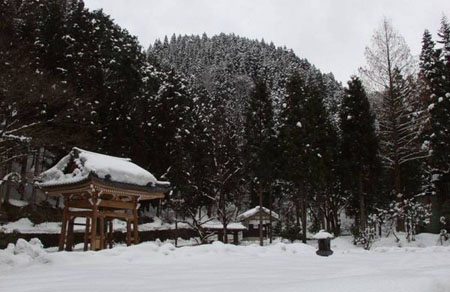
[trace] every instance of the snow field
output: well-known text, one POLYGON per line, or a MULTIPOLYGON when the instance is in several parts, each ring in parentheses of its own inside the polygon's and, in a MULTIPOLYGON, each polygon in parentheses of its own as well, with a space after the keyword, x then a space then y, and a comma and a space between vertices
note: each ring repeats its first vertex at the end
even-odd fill
POLYGON ((450 246, 407 247, 400 248, 386 241, 387 246, 380 246, 368 251, 355 247, 345 238, 338 238, 333 241, 332 247, 335 252, 331 257, 320 257, 315 254, 315 246, 298 243, 291 244, 279 243, 263 247, 255 245, 243 246, 226 245, 218 242, 209 245, 175 248, 171 243, 149 242, 129 247, 119 246, 112 249, 95 252, 50 252, 42 248, 38 240, 25 241, 21 240, 4 250, 0 250, 0 292, 45 291, 113 291, 244 291, 343 291, 347 292, 358 291, 435 292, 450 291, 450 246))

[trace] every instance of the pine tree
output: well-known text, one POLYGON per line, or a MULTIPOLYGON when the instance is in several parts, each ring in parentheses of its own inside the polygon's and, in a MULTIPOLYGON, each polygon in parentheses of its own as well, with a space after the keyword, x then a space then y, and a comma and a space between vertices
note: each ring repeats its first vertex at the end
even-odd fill
POLYGON ((377 166, 378 154, 378 140, 375 130, 375 116, 371 110, 367 95, 359 78, 353 76, 348 83, 348 87, 345 91, 340 114, 341 143, 340 152, 342 168, 341 173, 343 183, 345 191, 349 193, 351 202, 357 202, 355 207, 359 212, 360 229, 365 230, 366 225, 367 207, 369 202, 374 201, 367 196, 370 189, 371 181, 377 166))
MULTIPOLYGON (((274 172, 276 155, 275 142, 276 144, 275 136, 272 105, 268 90, 264 80, 258 79, 255 83, 254 88, 250 94, 248 101, 245 129, 245 136, 246 140, 245 151, 247 157, 246 172, 250 177, 254 192, 258 194, 260 207, 263 207, 264 195, 270 188, 269 186, 274 179, 275 171, 274 172)), ((260 245, 263 245, 262 217, 261 216, 260 229, 260 245)))
POLYGON ((421 57, 421 71, 426 83, 428 96, 428 109, 430 113, 430 125, 431 125, 429 137, 430 146, 432 151, 431 168, 432 175, 430 183, 433 184, 438 181, 442 182, 447 181, 448 170, 450 163, 450 105, 450 64, 449 60, 450 50, 450 26, 444 16, 441 22, 441 27, 438 34, 440 38, 439 42, 443 47, 436 50, 429 34, 424 35, 423 45, 421 57))
POLYGON ((330 207, 336 204, 339 199, 337 196, 336 184, 338 180, 337 171, 337 149, 338 139, 336 130, 331 120, 330 114, 323 101, 323 93, 318 86, 311 81, 312 85, 307 86, 304 93, 306 98, 303 113, 301 118, 305 144, 303 162, 307 166, 306 177, 306 187, 307 191, 310 196, 310 210, 315 220, 316 226, 322 229, 332 229, 330 224, 333 220, 333 211, 330 207))
POLYGON ((305 89, 305 80, 295 71, 286 84, 286 101, 283 105, 282 122, 280 129, 280 148, 282 152, 282 156, 283 160, 281 169, 283 178, 292 183, 294 195, 292 197, 296 211, 297 226, 300 211, 301 213, 303 237, 303 242, 306 242, 306 218, 307 212, 306 175, 306 166, 303 162, 305 143, 304 137, 305 133, 301 119, 303 115, 304 109, 305 97, 303 93, 305 89))

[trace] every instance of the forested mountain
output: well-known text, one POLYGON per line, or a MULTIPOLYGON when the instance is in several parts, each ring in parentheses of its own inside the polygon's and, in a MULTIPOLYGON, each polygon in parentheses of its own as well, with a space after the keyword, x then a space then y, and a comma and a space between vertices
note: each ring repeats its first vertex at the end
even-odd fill
MULTIPOLYGON (((283 194, 273 195, 272 199, 268 198, 271 188, 289 184, 290 170, 280 168, 285 145, 276 134, 286 127, 282 114, 291 108, 292 102, 288 99, 287 82, 294 75, 298 77, 303 85, 296 89, 305 91, 296 97, 306 107, 313 106, 304 111, 311 119, 293 116, 293 128, 301 120, 304 124, 303 134, 293 139, 303 139, 301 152, 311 147, 311 156, 323 155, 328 158, 326 162, 313 161, 318 164, 317 173, 302 177, 302 181, 317 206, 325 207, 326 211, 317 209, 319 218, 329 211, 318 185, 338 185, 337 181, 332 182, 331 175, 335 168, 330 163, 337 157, 326 155, 327 147, 336 148, 331 141, 339 130, 339 107, 343 94, 343 88, 334 78, 332 74, 323 74, 305 59, 301 59, 290 50, 260 41, 252 40, 234 35, 221 34, 210 38, 204 33, 202 36, 172 36, 169 41, 166 36, 163 42, 157 40, 147 51, 149 60, 164 70, 175 70, 185 76, 194 91, 202 91, 208 101, 214 101, 214 106, 208 108, 207 116, 215 116, 219 114, 223 120, 210 120, 206 125, 228 125, 225 132, 207 131, 206 136, 213 141, 224 141, 225 136, 237 137, 232 141, 228 141, 236 151, 230 152, 228 157, 222 162, 233 161, 236 165, 237 177, 246 192, 250 193, 250 198, 235 198, 228 203, 233 204, 244 200, 250 200, 243 205, 257 205, 262 192, 266 194, 265 204, 270 205, 269 200, 276 200, 292 215, 300 210, 300 205, 295 202, 292 206, 283 194), (274 113, 263 112, 264 103, 271 103, 274 113), (317 97, 316 104, 310 104, 306 101, 313 96, 317 97), (266 145, 268 139, 274 140, 275 145, 266 145), (326 176, 324 180, 316 179, 317 176, 326 176), (259 151, 264 151, 265 155, 258 155, 259 151), (326 127, 329 122, 329 130, 321 127, 326 127), (274 156, 270 162, 269 156, 274 156), (254 87, 258 93, 253 92, 254 87), (304 181, 308 177, 308 182, 304 181)), ((235 184, 234 190, 242 192, 235 184)), ((330 221, 336 222, 336 218, 330 217, 330 221)), ((297 190, 298 186, 290 185, 297 190)), ((213 154, 210 159, 215 159, 213 154)))
MULTIPOLYGON (((228 90, 227 94, 231 100, 232 105, 237 106, 243 103, 248 96, 254 81, 259 78, 264 79, 269 89, 274 104, 279 113, 280 106, 284 100, 287 79, 295 72, 301 74, 303 78, 314 84, 323 91, 324 101, 327 106, 333 113, 337 113, 337 107, 342 97, 342 87, 334 78, 332 74, 323 74, 312 64, 294 54, 292 50, 281 47, 277 47, 272 43, 267 43, 263 40, 253 40, 231 34, 221 34, 210 37, 206 35, 177 36, 173 34, 170 39, 166 36, 163 41, 158 40, 150 46, 147 53, 150 60, 158 64, 163 68, 172 68, 181 73, 195 86, 202 86, 213 96, 225 88, 228 90)), ((236 107, 236 111, 243 110, 236 107)))

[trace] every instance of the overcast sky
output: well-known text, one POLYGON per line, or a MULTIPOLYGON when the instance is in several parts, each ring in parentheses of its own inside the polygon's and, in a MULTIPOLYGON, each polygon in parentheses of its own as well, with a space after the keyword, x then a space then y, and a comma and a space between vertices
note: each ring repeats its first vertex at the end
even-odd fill
POLYGON ((285 46, 293 49, 298 56, 306 58, 323 72, 332 72, 339 81, 346 82, 352 74, 356 73, 358 67, 364 65, 364 48, 369 45, 372 33, 378 26, 384 16, 390 18, 395 28, 404 36, 414 55, 419 55, 423 31, 427 27, 435 36, 443 13, 450 17, 450 0, 444 0, 338 0, 179 0, 85 0, 86 6, 91 9, 103 8, 104 12, 110 15, 120 25, 139 38, 141 44, 146 48, 157 39, 163 39, 164 35, 181 34, 201 34, 205 32, 210 36, 221 32, 232 33, 242 36, 259 39, 263 38, 267 42, 273 41, 277 46, 285 46))

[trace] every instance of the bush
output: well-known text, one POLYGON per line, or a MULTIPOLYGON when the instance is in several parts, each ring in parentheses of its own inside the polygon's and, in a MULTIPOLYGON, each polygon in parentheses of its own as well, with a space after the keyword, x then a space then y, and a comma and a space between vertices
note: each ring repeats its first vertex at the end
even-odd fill
POLYGON ((292 242, 296 240, 302 240, 301 230, 300 226, 294 225, 290 226, 287 226, 281 233, 281 237, 285 238, 291 241, 292 242))

